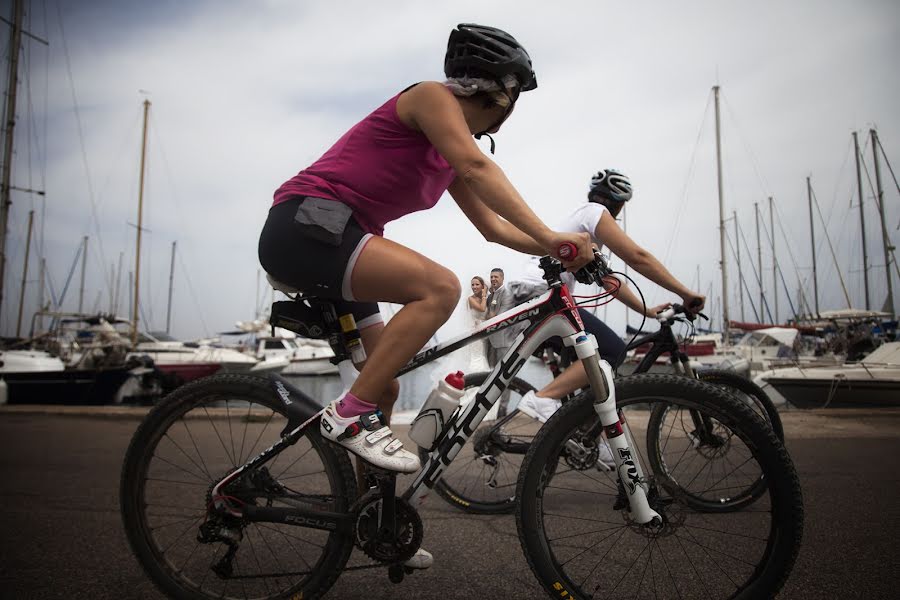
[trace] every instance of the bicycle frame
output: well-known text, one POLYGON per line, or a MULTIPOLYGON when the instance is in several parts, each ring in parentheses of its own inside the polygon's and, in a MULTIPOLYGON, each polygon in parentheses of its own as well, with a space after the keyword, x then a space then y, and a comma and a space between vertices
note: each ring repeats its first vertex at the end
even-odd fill
MULTIPOLYGON (((593 337, 585 333, 573 298, 565 285, 558 281, 543 295, 503 313, 484 323, 478 328, 420 352, 397 375, 403 374, 503 329, 522 323, 528 324, 476 393, 474 400, 454 414, 422 468, 402 497, 418 508, 517 373, 540 345, 554 336, 562 337, 566 346, 572 346, 584 365, 595 392, 595 409, 613 452, 618 473, 626 491, 634 520, 643 525, 661 517, 648 506, 642 468, 633 449, 627 425, 616 409, 612 368, 597 355, 597 344, 593 337)), ((252 521, 282 522, 331 531, 345 531, 352 526, 353 515, 311 509, 244 506, 240 508, 229 506, 222 489, 243 472, 260 467, 297 441, 307 427, 318 425, 321 408, 308 396, 276 376, 276 390, 289 411, 297 412, 296 403, 305 405, 303 422, 292 428, 290 422, 279 441, 228 475, 213 487, 213 505, 235 516, 252 521), (311 403, 318 411, 309 417, 311 403)))
POLYGON ((634 340, 626 346, 626 351, 635 349, 649 342, 651 347, 634 370, 635 373, 648 372, 652 366, 661 355, 667 352, 671 355, 669 361, 677 373, 693 377, 694 373, 689 361, 687 354, 682 351, 672 331, 670 319, 674 313, 670 308, 658 317, 661 326, 659 330, 634 340))

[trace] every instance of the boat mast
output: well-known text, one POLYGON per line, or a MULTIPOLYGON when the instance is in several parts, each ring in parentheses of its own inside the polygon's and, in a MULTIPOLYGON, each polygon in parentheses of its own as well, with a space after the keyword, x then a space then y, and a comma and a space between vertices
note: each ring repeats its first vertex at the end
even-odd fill
MULTIPOLYGON (((38 306, 39 310, 37 318, 37 322, 38 332, 42 332, 43 328, 43 312, 45 309, 44 305, 45 287, 46 259, 41 258, 40 263, 38 306)), ((34 337, 35 330, 33 328, 31 332, 31 337, 34 337)), ((32 321, 34 325, 34 317, 32 321)))
POLYGON ((727 266, 725 250, 725 224, 721 151, 720 118, 719 97, 719 85, 713 86, 715 111, 716 139, 717 174, 719 210, 720 254, 720 265, 722 273, 722 300, 723 322, 723 343, 727 346, 728 342, 729 317, 727 277, 727 266))
POLYGON ((764 296, 762 269, 762 259, 760 235, 759 219, 760 217, 758 203, 754 203, 756 233, 757 249, 757 258, 759 278, 759 286, 760 302, 759 306, 760 322, 765 321, 763 307, 765 303, 764 296))
MULTIPOLYGON (((622 209, 623 229, 627 237, 627 203, 622 209)), ((630 322, 629 315, 630 311, 626 306, 625 312, 626 328, 626 333, 630 322)), ((628 265, 626 262, 624 268, 624 273, 627 279, 628 275, 628 265)))
POLYGON ((176 242, 173 240, 172 246, 172 250, 169 282, 168 303, 167 307, 166 330, 166 334, 170 333, 171 309, 173 290, 174 272, 175 262, 176 242))
POLYGON ((11 168, 12 164, 16 108, 17 76, 19 53, 22 35, 22 26, 24 10, 24 0, 15 0, 13 27, 11 42, 6 105, 4 151, 2 169, 2 183, 0 183, 0 307, 2 307, 3 295, 3 286, 5 279, 6 254, 5 250, 7 234, 11 191, 11 168))
POLYGON ((120 292, 121 276, 123 257, 123 252, 120 251, 118 259, 117 268, 115 279, 115 284, 113 306, 111 312, 114 316, 118 314, 119 304, 119 296, 120 292))
POLYGON ((876 181, 876 199, 880 217, 883 240, 883 248, 885 260, 885 269, 887 285, 887 292, 886 305, 893 321, 895 314, 893 299, 892 278, 890 269, 891 263, 891 253, 894 249, 890 242, 886 226, 883 202, 883 193, 880 170, 880 165, 878 155, 878 147, 879 143, 876 130, 870 129, 873 151, 875 177, 876 181))
POLYGON ((771 245, 773 261, 772 273, 773 277, 773 288, 775 325, 778 325, 780 322, 778 310, 777 273, 778 268, 776 251, 775 250, 775 237, 773 211, 773 199, 770 195, 768 199, 769 203, 770 229, 771 233, 771 245))
POLYGON ((865 309, 870 311, 870 296, 868 274, 868 263, 863 200, 864 200, 861 174, 860 157, 860 151, 857 133, 855 130, 852 134, 854 144, 858 194, 860 216, 861 234, 864 288, 865 292, 865 309))
POLYGON ((145 99, 143 103, 143 126, 139 183, 139 195, 136 246, 136 264, 134 278, 133 317, 132 344, 136 346, 138 337, 139 309, 140 254, 141 250, 142 224, 142 216, 145 170, 146 145, 147 141, 147 127, 150 104, 149 100, 145 99))
POLYGON ((22 321, 26 286, 30 251, 30 244, 32 235, 33 225, 34 209, 29 212, 25 257, 20 292, 20 300, 18 314, 16 333, 17 339, 21 334, 21 325, 22 321))
POLYGON ((736 259, 738 271, 738 287, 739 301, 741 321, 745 321, 744 302, 744 291, 740 252, 740 241, 736 211, 733 211, 733 216, 735 235, 736 259))
POLYGON ((810 222, 812 257, 812 271, 814 290, 814 300, 815 316, 818 317, 819 312, 818 295, 816 258, 815 253, 815 239, 813 215, 812 193, 810 177, 806 177, 807 184, 810 222))
POLYGON ((88 249, 88 236, 84 236, 83 241, 83 247, 81 271, 80 286, 78 309, 79 314, 83 314, 83 304, 85 284, 86 264, 86 260, 88 249))

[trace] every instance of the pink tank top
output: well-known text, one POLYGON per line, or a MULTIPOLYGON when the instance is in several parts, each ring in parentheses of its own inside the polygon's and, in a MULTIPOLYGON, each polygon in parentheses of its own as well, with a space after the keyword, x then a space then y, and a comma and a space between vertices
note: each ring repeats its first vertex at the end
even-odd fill
POLYGON ((274 194, 274 205, 294 196, 312 196, 338 201, 350 206, 359 225, 368 233, 382 235, 385 224, 405 215, 433 207, 456 176, 454 170, 437 151, 423 133, 411 129, 400 121, 396 111, 396 104, 401 92, 359 122, 346 133, 317 161, 286 182, 274 194))

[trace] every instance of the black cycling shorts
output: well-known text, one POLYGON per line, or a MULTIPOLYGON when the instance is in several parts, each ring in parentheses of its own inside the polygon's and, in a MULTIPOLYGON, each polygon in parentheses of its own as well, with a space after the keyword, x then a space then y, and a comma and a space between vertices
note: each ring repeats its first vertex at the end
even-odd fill
POLYGON ((340 218, 345 205, 337 202, 305 197, 294 197, 273 206, 270 210, 259 239, 258 254, 261 265, 272 278, 310 295, 332 300, 339 314, 353 314, 359 328, 382 322, 378 304, 373 302, 358 302, 353 299, 350 283, 350 277, 358 255, 372 235, 363 231, 353 217, 346 213, 346 221, 340 218), (329 211, 332 207, 338 210, 329 211))

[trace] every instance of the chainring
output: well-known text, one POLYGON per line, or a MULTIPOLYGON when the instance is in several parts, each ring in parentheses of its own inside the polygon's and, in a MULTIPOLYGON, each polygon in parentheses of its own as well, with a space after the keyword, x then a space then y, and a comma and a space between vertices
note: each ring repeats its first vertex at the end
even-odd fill
POLYGON ((395 497, 395 528, 394 535, 381 531, 380 522, 381 509, 384 498, 379 490, 372 489, 359 498, 350 510, 357 515, 354 527, 354 539, 357 547, 374 560, 385 563, 401 563, 412 557, 419 548, 423 539, 424 527, 420 516, 409 502, 399 497, 395 497))

